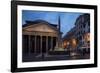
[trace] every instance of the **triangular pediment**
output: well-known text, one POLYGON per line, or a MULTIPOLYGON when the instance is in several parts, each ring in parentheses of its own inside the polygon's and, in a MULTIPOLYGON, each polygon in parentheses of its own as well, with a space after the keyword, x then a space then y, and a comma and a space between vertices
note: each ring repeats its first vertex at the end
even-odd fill
POLYGON ((24 27, 23 26, 23 30, 28 31, 32 31, 30 32, 34 31, 45 32, 57 32, 57 30, 51 26, 47 24, 38 23, 40 24, 31 25, 24 27))

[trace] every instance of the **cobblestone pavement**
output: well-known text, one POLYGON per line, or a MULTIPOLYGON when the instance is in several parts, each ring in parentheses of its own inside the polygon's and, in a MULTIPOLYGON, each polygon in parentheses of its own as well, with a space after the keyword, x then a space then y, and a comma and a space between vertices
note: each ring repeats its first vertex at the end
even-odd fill
POLYGON ((69 55, 70 54, 62 55, 51 55, 43 53, 44 54, 40 54, 36 55, 38 54, 33 54, 27 55, 25 56, 24 54, 23 58, 23 62, 29 62, 36 61, 34 62, 41 61, 50 61, 63 60, 74 60, 85 59, 89 59, 90 58, 89 54, 83 54, 85 55, 80 54, 76 54, 75 56, 75 54, 69 55))

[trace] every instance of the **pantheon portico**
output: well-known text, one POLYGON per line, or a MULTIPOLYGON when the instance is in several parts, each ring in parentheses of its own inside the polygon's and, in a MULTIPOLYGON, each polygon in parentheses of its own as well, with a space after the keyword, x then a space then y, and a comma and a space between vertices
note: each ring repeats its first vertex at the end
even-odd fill
POLYGON ((25 23, 22 27, 22 36, 23 40, 22 38, 23 43, 22 41, 23 45, 23 53, 28 54, 32 54, 33 52, 33 54, 48 53, 48 51, 54 51, 54 50, 57 46, 58 39, 59 35, 59 31, 58 26, 59 25, 51 24, 43 20, 38 20, 34 21, 26 21, 26 25, 25 23))

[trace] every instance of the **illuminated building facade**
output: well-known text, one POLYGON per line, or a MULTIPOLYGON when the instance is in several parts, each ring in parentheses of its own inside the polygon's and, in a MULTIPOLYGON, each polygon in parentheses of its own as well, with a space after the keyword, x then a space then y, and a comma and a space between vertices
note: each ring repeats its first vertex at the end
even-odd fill
POLYGON ((86 50, 88 53, 90 50, 90 14, 85 14, 81 15, 76 19, 75 26, 68 32, 67 33, 64 37, 63 40, 64 45, 66 45, 63 47, 68 49, 69 47, 70 46, 67 46, 70 45, 71 47, 70 48, 73 47, 74 49, 81 50, 86 50), (69 44, 67 45, 67 42, 69 44))

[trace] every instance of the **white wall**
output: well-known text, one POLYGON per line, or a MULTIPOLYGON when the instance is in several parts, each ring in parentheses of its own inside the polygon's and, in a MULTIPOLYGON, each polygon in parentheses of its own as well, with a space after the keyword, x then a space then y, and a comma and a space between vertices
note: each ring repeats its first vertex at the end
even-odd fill
MULTIPOLYGON (((10 38, 11 30, 10 32, 11 27, 10 20, 11 15, 10 10, 10 0, 0 0, 0 73, 10 73, 10 49, 11 51, 10 44, 11 46, 10 42, 10 38)), ((94 72, 92 73, 100 73, 100 66, 97 68, 91 68, 77 69, 63 70, 44 71, 36 72, 39 73, 53 73, 51 72, 60 73, 88 73, 86 72, 90 73, 94 72)), ((36 1, 46 1, 53 2, 57 2, 66 3, 64 2, 68 3, 83 4, 92 4, 97 5, 99 6, 98 9, 99 9, 98 11, 99 15, 98 13, 98 19, 100 19, 100 7, 100 3, 99 5, 100 1, 98 0, 33 0, 36 1)), ((98 51, 100 52, 100 46, 99 45, 98 51)), ((100 57, 98 58, 99 63, 100 65, 100 57)), ((99 32, 98 37, 99 37, 100 37, 100 34, 99 32)), ((100 24, 100 21, 97 23, 100 24)), ((97 26, 100 27, 100 25, 97 26)), ((100 29, 97 30, 100 31, 100 29)), ((100 56, 100 53, 98 55, 100 56)), ((100 39, 100 38, 98 40, 99 41, 100 39)), ((100 43, 100 42, 97 42, 99 43, 100 43)), ((27 73, 29 73, 28 71, 27 73)))

